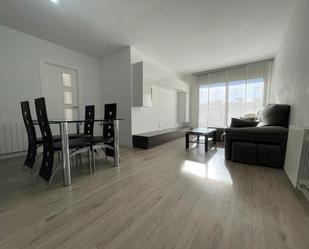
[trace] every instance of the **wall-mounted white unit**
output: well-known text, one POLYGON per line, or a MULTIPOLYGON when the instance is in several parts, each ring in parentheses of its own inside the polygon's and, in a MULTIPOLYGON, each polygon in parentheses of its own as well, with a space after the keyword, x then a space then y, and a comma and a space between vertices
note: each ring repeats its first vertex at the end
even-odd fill
POLYGON ((132 106, 135 107, 152 107, 152 85, 151 81, 147 80, 145 76, 144 64, 143 62, 139 62, 132 65, 132 106))

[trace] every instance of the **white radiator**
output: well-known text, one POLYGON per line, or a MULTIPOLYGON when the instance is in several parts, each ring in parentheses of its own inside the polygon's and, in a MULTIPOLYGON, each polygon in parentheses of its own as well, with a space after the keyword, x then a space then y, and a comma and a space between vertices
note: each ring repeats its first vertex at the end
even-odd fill
POLYGON ((299 177, 297 187, 302 190, 308 199, 309 199, 309 135, 306 133, 309 133, 309 132, 306 132, 305 135, 302 152, 300 164, 299 177))
MULTIPOLYGON (((0 122, 0 159, 11 157, 16 155, 11 153, 17 153, 27 151, 28 147, 28 139, 25 127, 23 122, 14 121, 12 122, 0 122)), ((59 135, 59 126, 54 124, 51 128, 54 135, 59 135)), ((102 135, 102 126, 96 126, 94 131, 95 135, 102 135)), ((76 133, 76 128, 75 124, 70 126, 69 127, 71 133, 76 133)), ((40 136, 41 134, 38 126, 35 126, 37 136, 40 136)), ((80 128, 83 129, 83 126, 80 128)))
POLYGON ((27 148, 28 140, 26 130, 23 123, 17 122, 0 122, 0 155, 25 151, 27 148))
POLYGON ((289 132, 287 148, 286 155, 285 164, 284 168, 286 172, 294 187, 307 191, 309 188, 309 129, 304 128, 290 125, 289 132))

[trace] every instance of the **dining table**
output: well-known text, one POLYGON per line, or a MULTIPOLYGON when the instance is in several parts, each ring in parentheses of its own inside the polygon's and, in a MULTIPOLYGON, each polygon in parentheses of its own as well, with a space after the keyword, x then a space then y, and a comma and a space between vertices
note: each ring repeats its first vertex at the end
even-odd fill
MULTIPOLYGON (((120 163, 119 156, 119 121, 124 120, 120 118, 115 119, 101 119, 89 120, 85 119, 67 120, 61 120, 53 119, 49 120, 49 124, 54 125, 59 125, 60 131, 61 140, 62 148, 62 159, 63 183, 64 187, 71 186, 71 167, 70 163, 69 132, 69 124, 75 124, 77 129, 77 133, 79 133, 79 126, 84 123, 88 121, 101 124, 101 125, 106 124, 112 124, 114 128, 114 140, 113 138, 114 146, 114 166, 118 168, 120 163)), ((38 121, 36 119, 33 124, 38 125, 38 121)))

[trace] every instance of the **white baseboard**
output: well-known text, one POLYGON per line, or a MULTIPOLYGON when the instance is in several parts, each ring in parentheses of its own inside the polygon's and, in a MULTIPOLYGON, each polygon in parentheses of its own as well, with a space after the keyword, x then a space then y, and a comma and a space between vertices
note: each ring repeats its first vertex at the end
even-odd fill
POLYGON ((299 186, 296 188, 301 191, 304 195, 307 200, 309 201, 309 189, 307 187, 303 187, 299 186))
POLYGON ((301 191, 304 195, 307 200, 309 201, 309 191, 307 190, 301 189, 301 191))
POLYGON ((133 144, 128 142, 121 142, 120 145, 121 146, 132 148, 133 146, 133 144))
POLYGON ((0 155, 0 160, 10 159, 11 158, 15 158, 19 157, 26 156, 27 152, 25 151, 21 151, 23 152, 17 152, 5 154, 0 155))

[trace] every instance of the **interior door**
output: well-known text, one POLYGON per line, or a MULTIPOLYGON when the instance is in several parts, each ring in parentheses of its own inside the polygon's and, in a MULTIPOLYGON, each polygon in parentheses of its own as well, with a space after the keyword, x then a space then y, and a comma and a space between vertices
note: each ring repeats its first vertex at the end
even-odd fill
POLYGON ((68 120, 79 119, 78 87, 77 76, 77 71, 68 68, 55 65, 47 63, 44 63, 42 69, 42 96, 45 97, 46 101, 48 116, 50 120, 55 119, 64 119, 68 120))

